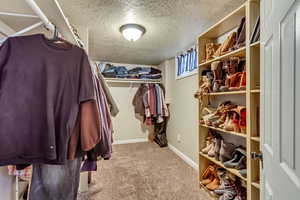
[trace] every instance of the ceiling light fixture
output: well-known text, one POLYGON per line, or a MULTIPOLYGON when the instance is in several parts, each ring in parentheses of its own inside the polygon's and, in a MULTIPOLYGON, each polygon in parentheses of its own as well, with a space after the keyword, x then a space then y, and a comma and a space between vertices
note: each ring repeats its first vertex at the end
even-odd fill
POLYGON ((143 26, 136 24, 125 24, 120 27, 120 31, 125 39, 129 40, 130 41, 135 41, 139 39, 146 31, 146 30, 143 26))

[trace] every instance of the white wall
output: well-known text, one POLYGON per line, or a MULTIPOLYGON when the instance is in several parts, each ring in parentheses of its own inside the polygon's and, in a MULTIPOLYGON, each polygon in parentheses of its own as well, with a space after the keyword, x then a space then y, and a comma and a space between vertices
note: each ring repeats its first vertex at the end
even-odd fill
MULTIPOLYGON (((134 108, 132 102, 134 96, 140 84, 120 83, 108 83, 112 95, 116 102, 118 106, 120 111, 118 115, 113 118, 114 134, 114 141, 119 141, 139 139, 144 139, 148 138, 148 135, 153 133, 153 127, 148 126, 144 125, 143 120, 144 119, 134 113, 134 108)), ((152 67, 150 66, 144 65, 125 64, 113 63, 114 65, 119 66, 125 66, 129 69, 139 66, 144 67, 152 67)), ((152 66, 153 67, 158 67, 156 66, 152 66)))
POLYGON ((193 96, 197 89, 197 74, 181 79, 175 80, 175 57, 164 62, 160 66, 164 73, 164 83, 166 87, 166 98, 170 104, 170 118, 168 126, 167 133, 169 143, 196 163, 198 163, 197 153, 198 151, 198 136, 197 121, 198 107, 197 100, 193 96), (180 135, 180 141, 177 140, 178 135, 180 135))

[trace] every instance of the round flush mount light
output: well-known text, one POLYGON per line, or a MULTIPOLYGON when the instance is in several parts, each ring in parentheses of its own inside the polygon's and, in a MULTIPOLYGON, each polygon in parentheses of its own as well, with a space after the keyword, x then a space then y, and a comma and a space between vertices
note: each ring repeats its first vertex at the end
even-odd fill
POLYGON ((120 27, 120 31, 125 39, 129 40, 130 41, 135 41, 139 39, 146 31, 146 30, 143 26, 136 24, 125 24, 120 27))

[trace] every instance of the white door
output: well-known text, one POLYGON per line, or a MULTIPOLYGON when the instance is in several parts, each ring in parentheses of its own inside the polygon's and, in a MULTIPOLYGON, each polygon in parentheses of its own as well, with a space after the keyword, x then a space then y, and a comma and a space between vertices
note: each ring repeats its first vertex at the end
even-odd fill
POLYGON ((261 124, 263 160, 262 183, 261 200, 300 200, 300 0, 261 0, 261 43, 262 91, 261 95, 262 111, 261 109, 262 119, 261 124))

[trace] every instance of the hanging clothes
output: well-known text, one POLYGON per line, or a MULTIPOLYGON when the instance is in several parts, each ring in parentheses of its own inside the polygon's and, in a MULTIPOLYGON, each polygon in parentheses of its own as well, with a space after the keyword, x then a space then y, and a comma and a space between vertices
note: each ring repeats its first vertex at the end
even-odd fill
MULTIPOLYGON (((95 101, 95 97, 93 77, 88 59, 83 49, 75 46, 63 47, 48 40, 41 34, 34 35, 8 38, 1 47, 0 52, 0 87, 1 91, 0 106, 0 146, 0 165, 41 163, 50 164, 64 164, 67 159, 68 143, 79 112, 80 104, 90 100, 95 101)), ((94 146, 98 142, 98 138, 95 139, 94 146)))
POLYGON ((86 54, 83 49, 69 44, 59 44, 47 39, 41 34, 8 38, 0 48, 0 138, 0 165, 20 165, 25 166, 33 164, 33 174, 30 195, 30 200, 39 199, 48 199, 75 200, 77 195, 81 162, 83 156, 101 142, 102 131, 107 127, 112 129, 112 125, 101 123, 106 116, 109 109, 106 102, 102 101, 106 110, 102 117, 99 112, 103 105, 98 105, 98 95, 96 95, 96 86, 91 68, 86 54))
POLYGON ((112 96, 108 86, 101 72, 100 71, 99 67, 96 67, 96 75, 100 81, 101 83, 102 88, 103 88, 105 95, 106 96, 110 111, 111 116, 115 117, 119 113, 119 109, 116 102, 115 101, 112 96))
POLYGON ((141 84, 136 93, 133 99, 132 104, 133 104, 135 113, 140 115, 144 118, 144 122, 148 125, 154 125, 154 141, 161 147, 165 147, 168 145, 167 134, 166 136, 167 123, 169 115, 169 109, 166 103, 165 98, 165 89, 162 84, 141 84))
POLYGON ((162 88, 162 85, 156 84, 142 84, 137 91, 133 99, 132 103, 134 107, 135 113, 139 114, 145 118, 145 123, 148 125, 153 125, 153 122, 157 122, 160 123, 164 121, 163 117, 165 117, 169 116, 169 112, 165 101, 164 92, 162 88))
POLYGON ((96 95, 99 109, 99 113, 102 120, 101 119, 102 124, 102 128, 101 132, 102 140, 97 144, 93 150, 92 150, 95 155, 93 157, 97 156, 96 157, 100 156, 106 159, 110 159, 112 152, 112 146, 113 140, 112 136, 113 132, 112 122, 108 103, 107 98, 106 96, 100 80, 98 76, 94 76, 96 91, 96 95))

